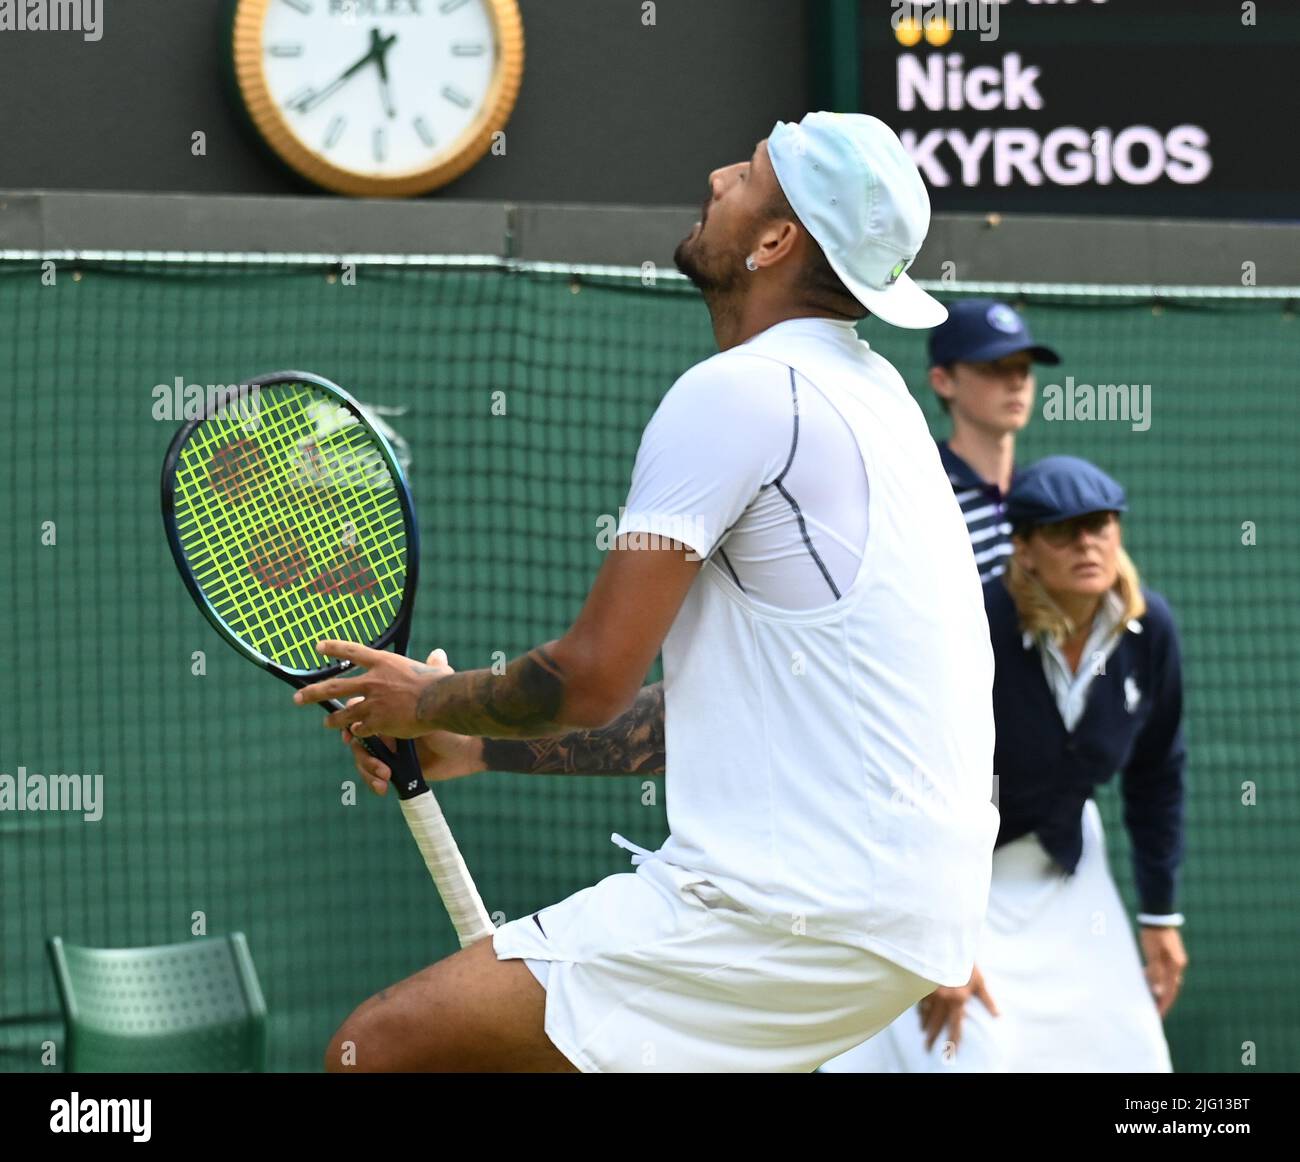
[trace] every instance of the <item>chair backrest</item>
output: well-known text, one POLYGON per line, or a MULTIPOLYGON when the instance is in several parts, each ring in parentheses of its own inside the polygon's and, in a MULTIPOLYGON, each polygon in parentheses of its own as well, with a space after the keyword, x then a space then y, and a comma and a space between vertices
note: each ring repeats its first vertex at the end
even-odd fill
POLYGON ((261 1072, 266 1066, 266 1008, 243 933, 154 948, 96 949, 67 944, 55 936, 48 945, 65 1019, 64 1065, 67 1072, 261 1072))

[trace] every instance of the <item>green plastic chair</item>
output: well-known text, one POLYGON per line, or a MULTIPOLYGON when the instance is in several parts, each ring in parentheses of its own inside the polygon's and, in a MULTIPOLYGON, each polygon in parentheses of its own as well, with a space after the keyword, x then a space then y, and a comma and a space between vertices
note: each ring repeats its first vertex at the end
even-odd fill
POLYGON ((110 1073, 263 1072, 266 1066, 266 1008, 243 933, 154 948, 96 949, 67 944, 58 936, 47 943, 65 1019, 65 1071, 110 1073))

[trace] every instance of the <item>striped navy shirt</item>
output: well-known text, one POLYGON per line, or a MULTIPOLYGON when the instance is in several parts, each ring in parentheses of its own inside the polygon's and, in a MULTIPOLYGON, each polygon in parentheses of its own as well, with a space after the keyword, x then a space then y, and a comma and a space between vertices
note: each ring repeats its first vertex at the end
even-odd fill
POLYGON ((950 449, 946 441, 939 441, 938 446, 942 462, 967 525, 982 583, 1003 574, 1012 551, 1011 535, 1012 527, 1006 519, 1005 495, 997 484, 985 481, 959 456, 950 449))

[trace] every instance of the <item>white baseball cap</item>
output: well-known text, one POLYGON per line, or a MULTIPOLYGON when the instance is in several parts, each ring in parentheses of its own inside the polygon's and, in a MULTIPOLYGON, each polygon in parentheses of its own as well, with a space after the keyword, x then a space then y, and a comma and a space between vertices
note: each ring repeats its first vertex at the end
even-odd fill
POLYGON ((946 321, 947 309, 918 286, 906 273, 925 239, 930 223, 930 202, 921 174, 896 135, 885 123, 869 115, 812 112, 797 124, 778 122, 768 138, 769 155, 778 180, 792 209, 824 252, 830 264, 852 295, 873 314, 893 326, 928 329, 946 321))

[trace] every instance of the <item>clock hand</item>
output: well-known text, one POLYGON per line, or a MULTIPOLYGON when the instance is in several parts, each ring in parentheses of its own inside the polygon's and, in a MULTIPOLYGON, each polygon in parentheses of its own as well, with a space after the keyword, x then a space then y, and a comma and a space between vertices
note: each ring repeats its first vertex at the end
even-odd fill
POLYGON ((289 110, 304 114, 308 113, 339 89, 349 77, 342 77, 337 79, 324 89, 318 92, 310 91, 296 101, 288 102, 285 107, 289 110))
POLYGON ((396 116, 396 109, 394 104, 389 81, 386 75, 381 74, 380 81, 381 96, 386 113, 389 119, 394 119, 396 116))
POLYGON ((286 108, 305 114, 311 111, 333 94, 370 63, 381 59, 393 42, 397 39, 395 35, 383 40, 379 38, 378 29, 371 32, 371 46, 365 55, 348 68, 335 80, 319 92, 310 92, 296 102, 289 103, 286 108))
POLYGON ((387 115, 391 119, 396 118, 396 109, 394 104, 386 61, 387 53, 396 42, 397 38, 395 33, 384 42, 376 60, 379 73, 381 95, 387 115))
POLYGON ((378 60, 382 71, 385 67, 385 62, 387 54, 397 42, 398 38, 396 32, 386 37, 381 37, 378 27, 371 31, 371 51, 378 60))

